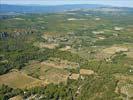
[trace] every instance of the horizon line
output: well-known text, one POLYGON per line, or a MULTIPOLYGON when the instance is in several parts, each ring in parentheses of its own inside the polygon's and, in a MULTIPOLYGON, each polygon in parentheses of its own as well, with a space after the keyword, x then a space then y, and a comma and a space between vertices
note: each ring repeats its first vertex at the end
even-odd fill
POLYGON ((50 4, 52 5, 48 4, 13 4, 1 3, 0 5, 8 5, 21 6, 59 6, 72 5, 98 5, 101 6, 99 5, 104 6, 108 7, 106 6, 112 7, 125 8, 133 8, 133 7, 119 6, 110 5, 106 4, 107 5, 103 4, 97 4, 95 3, 91 4, 93 3, 89 4, 56 4, 54 5, 50 4))

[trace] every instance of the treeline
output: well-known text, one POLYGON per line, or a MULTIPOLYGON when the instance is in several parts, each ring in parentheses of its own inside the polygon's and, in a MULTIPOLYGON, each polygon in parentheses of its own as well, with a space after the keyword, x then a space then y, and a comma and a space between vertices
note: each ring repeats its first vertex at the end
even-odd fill
POLYGON ((54 85, 56 84, 50 84, 45 87, 39 87, 33 88, 29 90, 26 91, 26 95, 25 93, 24 96, 25 99, 33 95, 43 96, 39 99, 42 100, 65 100, 63 99, 68 100, 74 100, 74 92, 69 86, 62 84, 54 85))
POLYGON ((1 85, 0 88, 0 100, 9 100, 9 98, 10 98, 17 95, 23 95, 23 90, 19 89, 15 89, 11 88, 6 85, 1 85))
MULTIPOLYGON (((61 84, 63 83, 57 84, 59 85, 53 84, 52 83, 44 87, 36 87, 29 89, 22 89, 24 90, 18 89, 14 89, 9 87, 5 85, 2 85, 0 88, 0 100, 7 100, 12 97, 19 95, 20 95, 25 99, 26 99, 35 95, 37 96, 36 98, 40 100, 65 100, 63 99, 68 100, 74 100, 75 92, 74 88, 72 86, 61 84)), ((74 84, 73 85, 74 87, 74 84)))

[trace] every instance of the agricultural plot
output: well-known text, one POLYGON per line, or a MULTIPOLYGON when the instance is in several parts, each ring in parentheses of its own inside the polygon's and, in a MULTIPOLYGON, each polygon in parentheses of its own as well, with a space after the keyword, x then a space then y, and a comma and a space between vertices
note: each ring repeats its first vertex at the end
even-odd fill
POLYGON ((67 80, 69 73, 68 71, 63 68, 65 67, 66 69, 66 66, 61 65, 56 63, 55 65, 54 62, 41 62, 37 63, 34 63, 30 65, 29 65, 21 71, 31 76, 39 79, 42 80, 47 83, 54 83, 67 82, 67 80))
POLYGON ((61 69, 75 69, 79 68, 79 64, 74 62, 66 61, 68 60, 63 60, 56 58, 52 59, 54 58, 51 58, 48 60, 40 63, 43 64, 41 65, 48 66, 61 69))
POLYGON ((0 85, 4 84, 9 86, 13 88, 18 88, 22 89, 27 88, 31 88, 37 86, 45 85, 46 84, 41 81, 35 78, 29 76, 19 71, 12 71, 14 72, 10 72, 7 74, 1 75, 0 78, 0 85), (21 81, 22 80, 24 81, 21 81))
POLYGON ((45 48, 54 49, 59 46, 59 44, 49 43, 49 44, 41 42, 39 43, 34 43, 33 45, 38 47, 41 48, 45 48))
POLYGON ((123 52, 127 52, 128 50, 128 48, 126 47, 113 46, 112 47, 106 48, 103 50, 103 52, 108 54, 111 55, 115 54, 116 53, 123 52))
POLYGON ((81 69, 80 70, 80 74, 83 75, 90 75, 94 74, 94 71, 93 70, 81 69))
POLYGON ((13 97, 8 100, 23 100, 23 98, 22 97, 18 95, 18 96, 13 97))
POLYGON ((80 74, 71 73, 73 74, 69 75, 69 79, 78 80, 78 79, 80 75, 80 74))

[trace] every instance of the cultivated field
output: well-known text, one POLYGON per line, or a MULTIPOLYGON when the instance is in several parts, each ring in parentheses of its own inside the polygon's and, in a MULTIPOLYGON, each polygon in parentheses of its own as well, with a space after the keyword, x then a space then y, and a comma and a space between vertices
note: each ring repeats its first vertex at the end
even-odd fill
POLYGON ((42 80, 47 83, 55 83, 66 82, 69 74, 67 70, 63 69, 63 66, 59 65, 58 67, 58 65, 54 65, 54 63, 48 62, 50 63, 46 62, 36 62, 38 63, 34 63, 29 65, 24 68, 23 68, 22 72, 23 72, 31 76, 39 79, 42 80))
POLYGON ((6 74, 0 76, 0 85, 4 84, 9 86, 13 88, 21 88, 21 89, 34 87, 37 86, 44 85, 46 84, 41 81, 37 79, 27 75, 19 71, 12 71, 14 72, 10 72, 6 74))

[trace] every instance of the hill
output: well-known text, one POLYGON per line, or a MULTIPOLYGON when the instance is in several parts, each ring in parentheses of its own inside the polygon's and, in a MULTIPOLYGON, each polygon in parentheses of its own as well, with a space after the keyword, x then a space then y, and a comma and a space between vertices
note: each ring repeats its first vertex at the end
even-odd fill
POLYGON ((105 7, 104 5, 90 4, 80 4, 66 5, 49 6, 37 5, 13 5, 1 4, 0 7, 0 12, 9 12, 24 13, 43 13, 41 12, 45 13, 43 12, 47 13, 56 12, 60 12, 68 10, 83 9, 94 8, 105 7))

